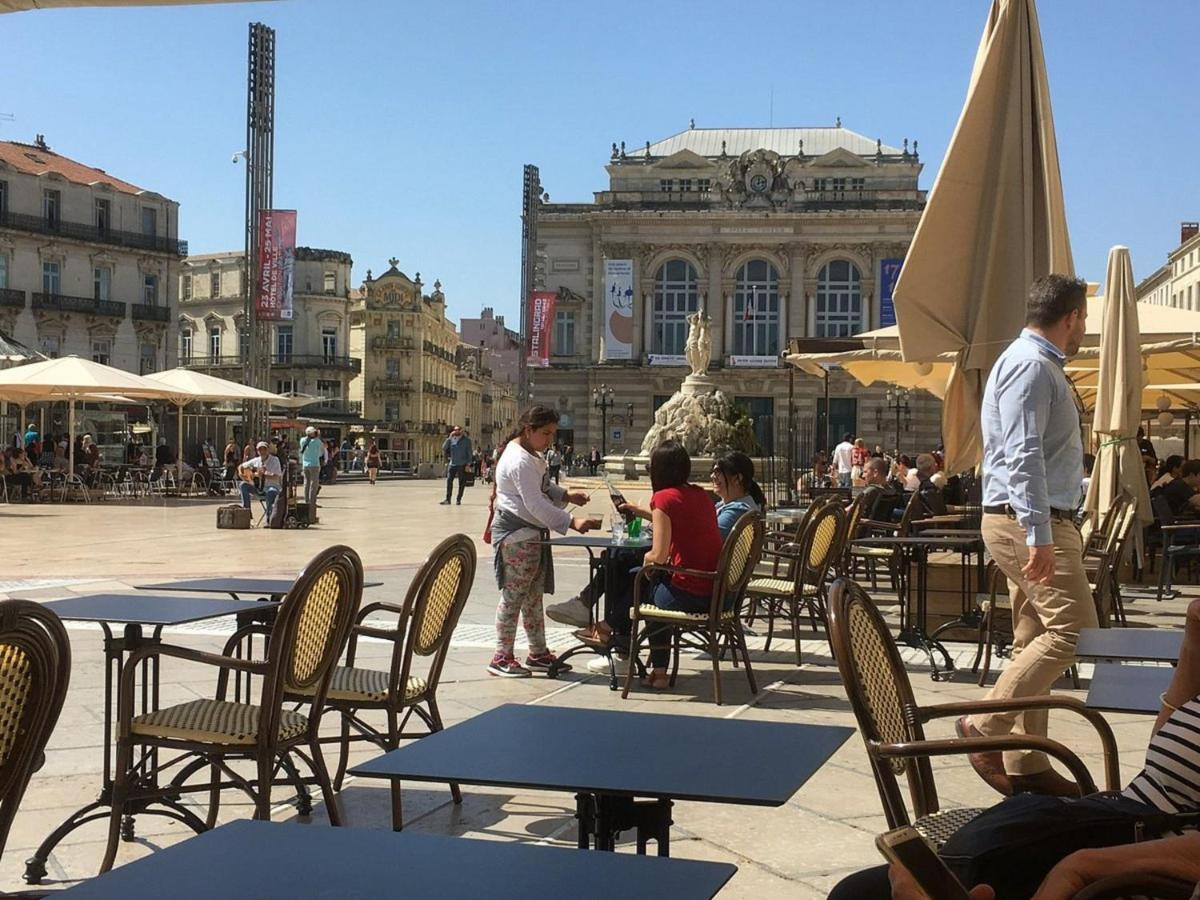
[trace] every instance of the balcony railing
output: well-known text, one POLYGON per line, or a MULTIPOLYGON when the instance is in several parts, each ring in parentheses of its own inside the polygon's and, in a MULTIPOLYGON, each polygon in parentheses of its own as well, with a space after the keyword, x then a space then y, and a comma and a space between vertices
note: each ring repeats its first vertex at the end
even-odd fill
POLYGON ((411 379, 405 379, 387 376, 374 379, 372 383, 372 392, 378 394, 388 394, 411 393, 413 389, 413 384, 411 379))
POLYGON ((311 403, 296 410, 297 415, 308 416, 321 416, 325 415, 340 416, 361 416, 362 410, 362 401, 352 401, 341 398, 318 398, 311 403))
POLYGON ((438 385, 426 380, 423 384, 423 388, 426 393, 431 393, 435 395, 453 399, 457 399, 458 393, 456 390, 438 385))
POLYGON ((372 339, 372 348, 376 350, 401 350, 410 351, 415 349, 415 344, 412 338, 403 337, 377 336, 372 339))
POLYGON ((75 312, 106 316, 123 319, 126 315, 126 304, 122 302, 101 300, 90 297, 80 297, 58 294, 37 292, 32 294, 32 308, 65 312, 75 312))
POLYGON ((143 320, 163 322, 168 322, 170 319, 170 311, 168 307, 149 304, 132 304, 131 309, 131 315, 134 320, 143 320))
POLYGON ((278 368, 315 368, 333 369, 360 372, 362 363, 360 359, 348 356, 342 356, 318 354, 272 354, 271 366, 278 368))
POLYGON ((24 308, 26 304, 25 292, 17 289, 4 288, 0 290, 0 307, 17 308, 24 308))
POLYGON ((169 254, 180 257, 188 256, 188 245, 186 241, 155 235, 124 231, 87 224, 68 222, 57 219, 5 211, 0 213, 0 228, 7 228, 40 234, 55 235, 65 238, 169 254))
POLYGON ((180 358, 180 366, 187 368, 208 370, 225 368, 232 369, 242 369, 243 361, 240 356, 233 355, 231 356, 205 357, 193 356, 180 358))
POLYGON ((439 357, 450 362, 456 362, 456 358, 455 354, 427 340, 423 342, 423 348, 426 353, 439 357))

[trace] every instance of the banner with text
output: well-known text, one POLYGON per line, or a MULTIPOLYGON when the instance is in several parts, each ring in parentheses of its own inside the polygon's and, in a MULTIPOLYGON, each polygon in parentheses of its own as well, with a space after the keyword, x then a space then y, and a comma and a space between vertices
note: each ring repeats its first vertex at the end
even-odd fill
POLYGON ((896 258, 880 260, 880 315, 879 328, 895 326, 897 322, 894 305, 894 291, 904 260, 896 258))
POLYGON ((633 261, 628 259, 605 259, 605 359, 610 360, 632 360, 633 326, 633 261))
POLYGON ((529 339, 527 363, 531 366, 548 367, 549 363, 556 297, 556 293, 551 291, 533 291, 530 296, 528 329, 529 339))
POLYGON ((262 320, 291 320, 293 316, 293 292, 297 212, 293 210, 260 210, 258 225, 258 275, 256 287, 255 305, 257 317, 262 320))

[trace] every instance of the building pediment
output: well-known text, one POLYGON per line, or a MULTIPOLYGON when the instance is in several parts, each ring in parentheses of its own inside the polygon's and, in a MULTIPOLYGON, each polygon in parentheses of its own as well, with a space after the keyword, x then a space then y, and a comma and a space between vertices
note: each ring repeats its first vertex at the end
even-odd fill
POLYGON ((813 159, 808 162, 808 167, 838 167, 871 168, 870 164, 861 157, 843 148, 836 148, 829 152, 813 159))
POLYGON ((683 149, 654 164, 653 169, 683 169, 712 168, 712 163, 704 157, 688 149, 683 149))

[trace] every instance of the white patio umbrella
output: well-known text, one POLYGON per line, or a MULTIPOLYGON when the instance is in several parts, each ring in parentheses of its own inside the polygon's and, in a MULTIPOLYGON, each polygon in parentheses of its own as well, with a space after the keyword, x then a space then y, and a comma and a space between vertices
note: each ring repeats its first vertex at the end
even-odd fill
POLYGON ((257 400, 275 403, 280 399, 278 395, 237 382, 220 378, 186 368, 178 368, 150 374, 144 377, 169 392, 165 397, 177 406, 177 480, 182 478, 182 445, 183 433, 182 422, 183 410, 190 402, 216 402, 224 400, 252 401, 257 400))
POLYGON ((74 356, 68 356, 25 365, 0 371, 0 397, 18 402, 40 400, 67 400, 69 412, 68 420, 69 436, 68 455, 70 471, 74 471, 75 402, 90 399, 100 394, 113 394, 132 399, 158 399, 169 395, 166 389, 140 376, 112 367, 74 356))

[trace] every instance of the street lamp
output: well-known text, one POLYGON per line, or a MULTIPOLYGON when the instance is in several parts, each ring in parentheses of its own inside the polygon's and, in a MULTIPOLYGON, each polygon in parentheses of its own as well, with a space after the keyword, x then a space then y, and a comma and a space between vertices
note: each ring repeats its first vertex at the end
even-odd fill
POLYGON ((901 414, 904 413, 906 430, 911 417, 911 409, 909 405, 909 391, 903 387, 894 390, 889 388, 886 393, 886 408, 895 412, 896 430, 895 449, 898 457, 900 450, 901 414))
POLYGON ((592 395, 594 408, 600 410, 602 418, 602 455, 607 457, 607 438, 608 434, 607 423, 607 413, 614 405, 614 391, 605 384, 601 384, 599 388, 593 389, 592 395))

